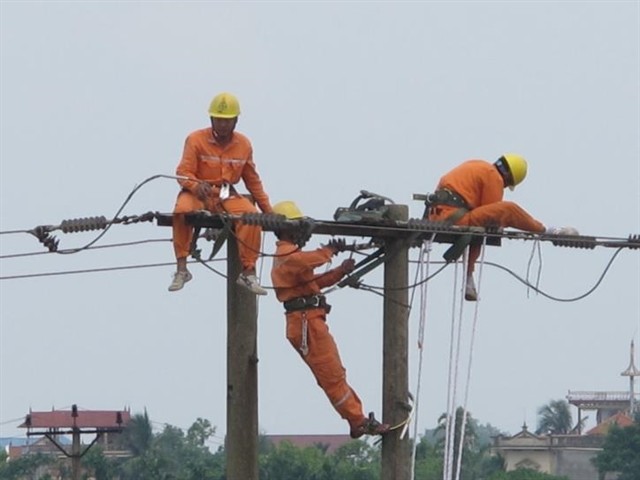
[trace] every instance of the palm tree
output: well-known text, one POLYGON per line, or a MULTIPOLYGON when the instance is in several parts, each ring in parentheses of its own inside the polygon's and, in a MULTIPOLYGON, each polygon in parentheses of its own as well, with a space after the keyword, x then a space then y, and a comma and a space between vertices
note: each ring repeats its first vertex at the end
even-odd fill
POLYGON ((538 409, 538 426, 536 430, 536 434, 546 433, 549 434, 566 434, 570 432, 572 428, 573 422, 568 402, 564 400, 553 400, 538 409))
POLYGON ((150 448, 153 438, 152 426, 146 408, 143 414, 136 414, 132 416, 129 423, 123 432, 123 439, 127 448, 131 451, 134 456, 141 456, 150 448))

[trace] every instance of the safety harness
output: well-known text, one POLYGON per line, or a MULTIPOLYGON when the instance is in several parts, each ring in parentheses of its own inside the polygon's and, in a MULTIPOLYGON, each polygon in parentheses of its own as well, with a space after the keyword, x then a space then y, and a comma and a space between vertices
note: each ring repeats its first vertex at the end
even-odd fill
POLYGON ((286 313, 317 308, 323 308, 327 314, 332 307, 326 301, 325 295, 319 294, 314 295, 299 297, 283 302, 286 313))
MULTIPOLYGON (((447 226, 451 226, 458 222, 464 215, 471 211, 471 207, 467 203, 464 198, 454 191, 446 188, 440 188, 433 193, 425 194, 413 194, 414 200, 424 200, 425 208, 423 216, 427 220, 430 214, 440 213, 438 207, 443 205, 457 208, 442 221, 447 226)), ((467 246, 471 243, 473 236, 469 234, 461 234, 456 242, 442 255, 447 263, 457 260, 462 254, 467 246)))
POLYGON ((425 198, 425 217, 428 217, 429 213, 436 213, 438 206, 443 205, 456 207, 456 210, 443 221, 450 225, 454 224, 467 213, 471 210, 470 206, 467 203, 460 195, 453 191, 446 188, 442 188, 431 194, 427 194, 425 198))

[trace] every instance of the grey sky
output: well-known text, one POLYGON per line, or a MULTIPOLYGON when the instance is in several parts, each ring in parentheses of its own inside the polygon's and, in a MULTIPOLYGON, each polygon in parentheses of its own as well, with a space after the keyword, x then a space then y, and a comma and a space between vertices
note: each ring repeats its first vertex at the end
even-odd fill
MULTIPOLYGON (((518 202, 546 225, 571 225, 588 235, 619 237, 640 233, 640 2, 1 2, 0 231, 26 229, 79 217, 114 214, 133 187, 154 174, 173 174, 187 133, 208 124, 206 109, 213 95, 226 89, 238 95, 243 112, 237 128, 253 141, 256 162, 271 200, 295 199, 308 216, 330 220, 336 208, 347 205, 364 188, 409 205, 411 217, 422 215, 422 204, 411 200, 412 194, 432 191, 442 173, 468 158, 494 159, 511 150, 529 159, 529 178, 506 198, 518 202)), ((226 352, 226 282, 200 266, 193 266, 194 280, 179 294, 166 292, 173 268, 169 267, 0 281, 0 437, 25 433, 16 427, 26 411, 69 407, 73 402, 86 409, 147 408, 152 419, 186 428, 198 417, 208 418, 218 429, 218 442, 225 432, 226 352)), ((630 339, 640 337, 640 254, 629 249, 620 253, 600 287, 583 301, 562 304, 535 295, 503 271, 485 265, 468 410, 481 421, 515 434, 524 421, 534 426, 537 407, 572 390, 627 390, 627 379, 618 375, 628 364, 630 339)), ((346 428, 285 338, 283 311, 272 294, 260 301, 259 334, 260 428, 269 433, 346 433, 346 428)), ((382 300, 361 290, 341 290, 331 295, 330 327, 339 346, 349 380, 369 410, 381 411, 381 356, 382 300)), ((445 405, 453 267, 431 281, 418 430, 433 427, 445 405)), ((174 261, 170 242, 61 255, 43 255, 0 260, 1 276, 174 261)), ((592 287, 615 251, 556 248, 544 243, 540 288, 557 297, 576 297, 592 287)), ((142 188, 122 214, 171 211, 179 186, 172 180, 156 180, 142 188)), ((501 248, 488 248, 486 259, 525 275, 534 244, 506 240, 501 248)), ((112 228, 99 244, 170 237, 169 229, 141 224, 112 228)), ((35 238, 25 235, 1 235, 1 255, 45 250, 35 238)), ((411 317, 410 386, 416 386, 418 308, 411 317)), ((82 246, 95 234, 57 234, 61 249, 82 246)), ((381 272, 374 272, 366 283, 382 285, 381 272)), ((274 251, 274 235, 266 234, 264 249, 274 251)), ((432 257, 439 261, 445 246, 435 246, 432 257)), ((268 281, 270 260, 264 261, 262 273, 268 281)), ((464 320, 470 325, 473 311, 468 308, 464 320)))

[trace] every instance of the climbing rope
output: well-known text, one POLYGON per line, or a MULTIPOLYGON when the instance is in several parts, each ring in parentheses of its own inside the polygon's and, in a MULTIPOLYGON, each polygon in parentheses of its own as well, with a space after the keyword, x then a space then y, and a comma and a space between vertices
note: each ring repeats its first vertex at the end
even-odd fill
MULTIPOLYGON (((419 318, 418 341, 418 348, 419 352, 415 399, 413 433, 414 440, 413 444, 411 462, 411 478, 413 479, 415 475, 416 454, 417 450, 419 405, 424 351, 425 344, 424 342, 426 326, 428 295, 428 282, 424 282, 420 284, 420 303, 419 318)), ((429 277, 430 256, 432 248, 433 235, 430 240, 426 240, 422 243, 419 255, 419 262, 417 271, 422 279, 429 277)))
MULTIPOLYGON (((456 318, 456 307, 458 287, 457 285, 459 266, 459 262, 455 261, 455 266, 453 284, 453 293, 451 313, 451 322, 449 352, 449 362, 447 392, 446 422, 445 427, 445 439, 443 480, 451 480, 451 472, 453 460, 452 456, 453 452, 452 447, 453 443, 455 416, 455 405, 457 381, 457 365, 459 348, 455 348, 455 343, 454 341, 457 323, 456 318)), ((464 280, 466 267, 463 267, 463 276, 462 287, 464 290, 464 280)), ((463 261, 466 265, 466 249, 463 261)), ((462 291, 462 297, 464 297, 464 291, 462 291)))
POLYGON ((474 314, 472 326, 467 369, 467 373, 463 404, 463 416, 460 429, 460 438, 458 447, 458 451, 456 473, 456 480, 460 480, 461 465, 464 443, 464 439, 466 431, 467 415, 468 399, 471 380, 471 376, 473 360, 473 355, 478 321, 482 280, 486 242, 484 238, 481 250, 480 265, 479 267, 477 289, 478 299, 475 303, 474 310, 474 314))

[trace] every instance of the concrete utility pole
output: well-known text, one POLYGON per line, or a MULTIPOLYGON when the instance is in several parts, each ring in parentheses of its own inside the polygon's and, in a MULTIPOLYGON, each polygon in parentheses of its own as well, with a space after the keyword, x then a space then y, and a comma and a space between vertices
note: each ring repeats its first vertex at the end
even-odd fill
POLYGON ((234 236, 230 235, 227 241, 228 249, 227 260, 227 399, 226 468, 227 480, 258 480, 258 408, 257 337, 257 306, 256 295, 236 284, 236 280, 242 269, 238 256, 237 242, 234 236))
MULTIPOLYGON (((408 394, 408 322, 409 315, 408 304, 408 240, 397 237, 385 239, 387 255, 384 266, 383 349, 383 418, 385 422, 396 425, 404 420, 409 413, 407 408, 408 394)), ((401 440, 397 431, 383 437, 381 454, 382 462, 382 480, 410 480, 411 471, 410 464, 410 448, 408 436, 401 440)), ((391 219, 405 222, 408 218, 408 207, 404 205, 391 205, 389 212, 391 219)))

